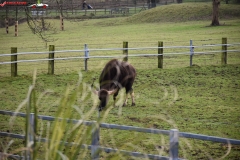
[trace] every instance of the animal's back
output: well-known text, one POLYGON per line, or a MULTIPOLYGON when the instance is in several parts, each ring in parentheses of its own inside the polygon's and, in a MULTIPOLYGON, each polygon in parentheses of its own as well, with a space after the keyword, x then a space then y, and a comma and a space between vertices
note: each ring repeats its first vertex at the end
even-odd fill
POLYGON ((136 75, 136 71, 134 67, 130 64, 126 62, 117 60, 118 59, 114 59, 110 61, 105 65, 105 66, 100 76, 99 83, 100 81, 100 87, 102 87, 108 85, 109 90, 112 86, 111 84, 115 81, 116 83, 116 81, 122 85, 122 87, 125 87, 126 83, 128 83, 128 81, 132 81, 132 84, 134 80, 136 75))

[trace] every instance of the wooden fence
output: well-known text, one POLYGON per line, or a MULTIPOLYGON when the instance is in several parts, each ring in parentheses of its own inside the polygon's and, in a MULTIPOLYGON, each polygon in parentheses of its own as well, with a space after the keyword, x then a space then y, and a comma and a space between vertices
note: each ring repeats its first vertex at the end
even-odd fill
MULTIPOLYGON (((18 53, 16 47, 12 47, 11 50, 11 54, 0 54, 0 57, 9 56, 11 56, 11 61, 9 62, 0 62, 0 65, 9 64, 11 64, 11 76, 14 77, 18 75, 18 63, 31 62, 48 61, 48 74, 52 75, 53 73, 54 75, 54 68, 55 61, 63 60, 78 59, 84 59, 85 63, 84 64, 85 71, 89 70, 88 69, 88 60, 94 58, 123 58, 124 61, 129 61, 127 60, 131 57, 149 57, 153 56, 157 57, 157 68, 163 68, 164 56, 170 55, 169 54, 164 54, 163 50, 165 49, 178 48, 185 48, 189 49, 189 52, 177 53, 173 53, 171 54, 182 55, 189 55, 189 63, 191 67, 193 64, 193 60, 194 54, 208 54, 205 52, 194 52, 194 48, 201 47, 203 46, 194 46, 192 40, 190 40, 190 45, 188 46, 168 46, 164 47, 162 41, 159 41, 157 47, 134 48, 128 48, 128 42, 123 42, 123 48, 105 49, 88 49, 87 45, 85 43, 85 47, 84 50, 75 50, 55 51, 55 46, 53 45, 49 45, 49 52, 39 52, 39 54, 48 54, 48 58, 44 59, 24 60, 18 60, 18 55, 22 55, 33 54, 37 52, 34 52, 18 53), (114 50, 123 51, 123 54, 120 56, 90 56, 89 52, 92 51, 111 51, 114 50), (55 54, 59 53, 63 53, 67 52, 80 52, 84 53, 83 56, 71 57, 59 58, 55 58, 55 54), (157 49, 157 53, 155 54, 133 54, 129 55, 128 52, 130 50, 144 50, 147 49, 157 49)), ((213 46, 222 46, 222 50, 218 51, 210 51, 208 52, 212 54, 215 53, 221 53, 221 64, 226 66, 227 62, 227 52, 228 54, 227 46, 229 46, 232 44, 227 44, 227 38, 222 38, 222 44, 212 45, 213 46)), ((228 52, 240 52, 240 50, 232 50, 228 52)), ((238 45, 240 44, 235 44, 238 45)))
MULTIPOLYGON (((82 144, 82 148, 86 148, 91 150, 91 156, 93 160, 99 159, 99 155, 100 151, 104 151, 108 153, 112 152, 114 153, 119 152, 122 154, 142 158, 146 158, 158 160, 182 160, 178 156, 179 137, 189 138, 214 142, 235 145, 240 145, 240 140, 224 138, 197 134, 182 132, 180 132, 176 129, 167 130, 163 130, 148 128, 142 128, 138 127, 121 125, 113 124, 102 123, 98 124, 98 122, 94 121, 83 121, 83 124, 89 126, 93 126, 92 135, 92 141, 91 145, 82 144), (104 147, 99 144, 100 136, 100 128, 124 130, 139 132, 154 134, 163 134, 169 136, 169 147, 170 145, 169 153, 169 157, 161 156, 160 155, 146 154, 137 152, 133 152, 104 147)), ((0 110, 0 114, 13 116, 17 116, 24 117, 28 120, 31 125, 31 131, 25 134, 30 138, 29 142, 34 146, 33 136, 35 136, 34 132, 36 123, 36 118, 48 121, 54 121, 56 120, 61 121, 65 120, 69 123, 77 124, 82 120, 69 119, 65 119, 48 116, 39 115, 37 116, 33 113, 28 114, 16 112, 4 111, 0 110)), ((4 137, 8 137, 21 139, 25 139, 26 137, 25 135, 21 135, 12 133, 4 132, 0 132, 0 136, 4 137)), ((51 140, 42 138, 37 138, 36 141, 47 142, 51 140)), ((75 145, 80 145, 72 143, 61 142, 68 146, 75 145)), ((12 155, 9 157, 22 158, 26 157, 21 157, 17 155, 12 155)), ((31 159, 32 153, 29 153, 25 155, 31 159)), ((1 158, 1 152, 0 155, 1 158)))

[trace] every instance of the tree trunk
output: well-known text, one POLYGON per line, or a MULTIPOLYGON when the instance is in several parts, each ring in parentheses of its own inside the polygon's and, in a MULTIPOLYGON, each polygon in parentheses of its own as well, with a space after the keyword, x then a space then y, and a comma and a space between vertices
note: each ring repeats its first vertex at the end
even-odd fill
POLYGON ((213 4, 212 2, 213 9, 213 13, 211 14, 213 14, 212 21, 211 25, 214 26, 219 26, 220 25, 219 22, 219 18, 218 20, 219 16, 219 7, 220 1, 218 0, 212 0, 213 4))
POLYGON ((156 6, 156 1, 155 0, 151 0, 151 8, 157 7, 156 6))

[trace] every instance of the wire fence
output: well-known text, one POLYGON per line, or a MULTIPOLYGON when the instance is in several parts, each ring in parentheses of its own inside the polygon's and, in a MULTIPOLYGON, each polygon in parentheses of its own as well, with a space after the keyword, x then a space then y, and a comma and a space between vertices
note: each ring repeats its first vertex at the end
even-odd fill
MULTIPOLYGON (((138 46, 134 48, 106 48, 90 49, 96 45, 94 44, 89 44, 87 51, 85 48, 78 50, 66 50, 34 52, 25 52, 0 54, 1 59, 0 64, 0 76, 10 76, 12 72, 12 65, 17 65, 17 75, 26 74, 32 74, 33 69, 37 69, 39 73, 47 73, 49 68, 49 62, 54 61, 54 74, 59 74, 69 72, 73 72, 81 70, 86 70, 86 64, 88 70, 100 70, 109 59, 122 59, 127 56, 130 63, 134 65, 138 69, 151 69, 158 68, 159 56, 163 56, 163 68, 172 68, 187 67, 193 65, 201 66, 212 65, 218 65, 223 64, 223 53, 227 54, 225 60, 227 64, 239 64, 240 54, 240 44, 232 39, 231 43, 221 44, 209 44, 208 41, 192 41, 192 45, 188 42, 175 42, 185 45, 164 46, 138 47, 143 44, 129 44, 138 46), (49 58, 49 54, 54 53, 54 58, 49 58), (17 60, 10 60, 10 58, 16 56, 17 60), (161 48, 164 52, 160 54, 159 51, 161 48), (87 58, 85 54, 86 50, 88 53, 87 58), (227 47, 226 51, 223 47, 227 47), (191 49, 193 50, 191 54, 191 49), (192 58, 192 65, 191 63, 192 58)), ((109 44, 113 46, 117 44, 109 44)), ((171 44, 169 42, 164 44, 171 44)))
MULTIPOLYGON (((79 123, 83 124, 87 126, 94 126, 92 130, 92 141, 91 145, 81 144, 81 148, 91 149, 91 158, 95 160, 99 159, 99 151, 104 151, 108 153, 112 152, 115 153, 120 153, 122 154, 140 158, 157 159, 162 160, 175 159, 182 160, 178 156, 179 141, 179 137, 196 139, 201 140, 227 144, 236 145, 240 145, 240 140, 224 138, 219 137, 196 134, 184 132, 180 132, 176 129, 166 130, 155 129, 149 128, 144 128, 131 126, 112 124, 102 123, 98 124, 98 122, 94 121, 86 121, 71 119, 66 119, 55 117, 50 116, 38 115, 37 118, 47 121, 67 121, 67 123, 79 124, 79 123), (99 145, 100 135, 100 128, 114 129, 121 130, 140 132, 154 134, 159 134, 168 135, 170 140, 169 145, 169 157, 161 156, 160 155, 146 154, 138 152, 134 152, 104 147, 99 145)), ((35 126, 35 117, 34 113, 28 114, 16 112, 4 111, 0 110, 0 114, 13 116, 28 117, 28 120, 31 121, 31 130, 28 134, 32 137, 36 136, 33 131, 35 126)), ((24 139, 27 137, 24 135, 4 132, 0 132, 0 136, 4 137, 8 137, 20 139, 24 139)), ((37 141, 42 142, 49 142, 51 139, 41 138, 37 138, 37 141)), ((80 145, 69 142, 63 142, 66 146, 80 145)), ((8 156, 18 158, 25 158, 27 157, 22 157, 18 155, 6 155, 8 156)), ((33 140, 28 141, 34 146, 33 138, 29 138, 33 140)), ((28 158, 32 159, 31 158, 31 154, 27 154, 28 158)), ((1 157, 1 152, 0 155, 1 157)))

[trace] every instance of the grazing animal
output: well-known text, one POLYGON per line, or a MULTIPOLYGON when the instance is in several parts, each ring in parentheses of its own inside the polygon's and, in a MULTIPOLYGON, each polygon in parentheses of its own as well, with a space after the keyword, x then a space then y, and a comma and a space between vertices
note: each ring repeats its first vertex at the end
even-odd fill
POLYGON ((107 104, 110 95, 113 95, 114 103, 114 107, 115 105, 116 98, 118 94, 118 93, 121 88, 125 88, 126 90, 126 98, 124 103, 123 106, 127 106, 128 93, 132 94, 131 95, 132 101, 132 106, 136 105, 135 104, 133 88, 132 88, 136 75, 136 71, 134 67, 130 64, 128 62, 120 61, 116 59, 113 59, 106 64, 99 78, 100 89, 99 91, 95 90, 94 89, 94 93, 98 95, 100 102, 99 107, 99 111, 101 111, 107 104))

